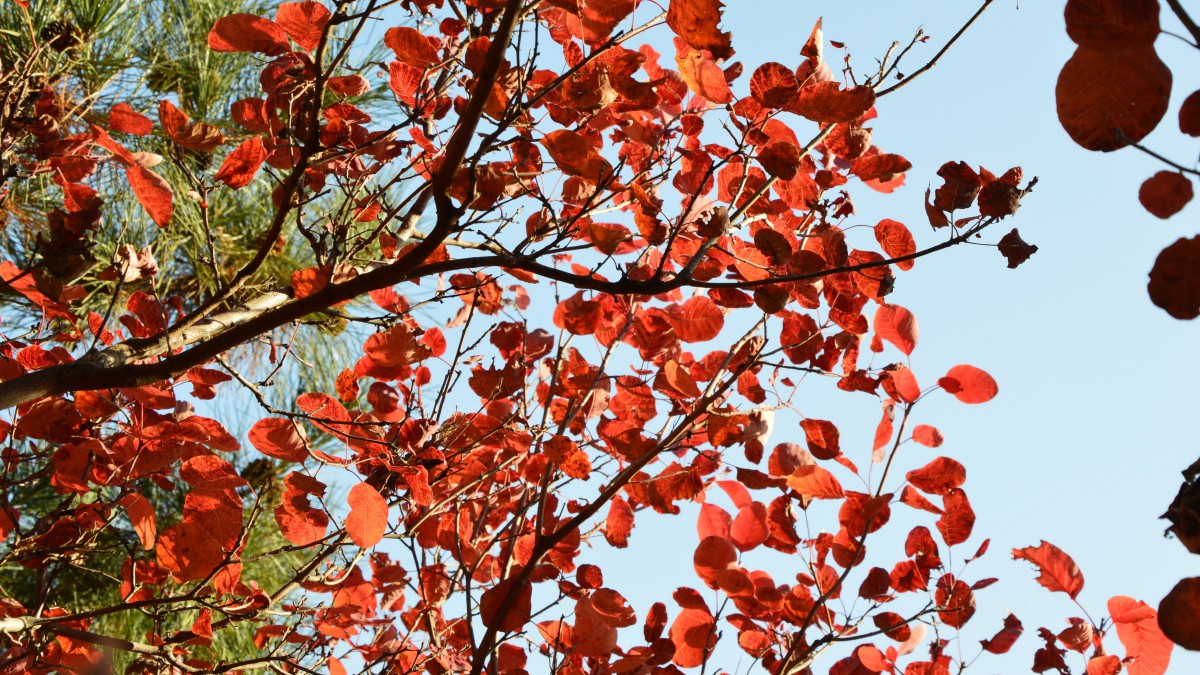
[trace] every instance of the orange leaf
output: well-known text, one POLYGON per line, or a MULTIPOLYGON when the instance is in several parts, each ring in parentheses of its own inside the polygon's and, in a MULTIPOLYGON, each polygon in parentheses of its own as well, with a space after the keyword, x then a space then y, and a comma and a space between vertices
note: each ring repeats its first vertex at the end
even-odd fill
POLYGON ((976 404, 987 402, 996 396, 998 392, 998 386, 993 378, 983 370, 969 365, 958 365, 950 369, 946 375, 938 381, 939 386, 956 397, 961 403, 976 404))
POLYGON ((1082 147, 1095 151, 1111 151, 1142 140, 1154 129, 1165 114, 1168 106, 1173 75, 1150 45, 1143 48, 1111 53, 1080 47, 1063 67, 1056 86, 1057 109, 1060 122, 1071 138, 1082 147))
POLYGON ((1043 541, 1036 547, 1028 547, 1020 549, 1013 549, 1013 560, 1027 560, 1039 568, 1040 573, 1036 581, 1052 592, 1065 592, 1073 599, 1077 597, 1084 585, 1083 575, 1071 557, 1053 544, 1043 541))
POLYGON ((243 142, 232 152, 225 159, 213 179, 224 183, 229 187, 236 190, 249 184, 262 165, 268 154, 261 137, 255 136, 243 142))
POLYGON ((346 532, 358 547, 368 548, 375 545, 381 540, 387 528, 388 504, 376 488, 366 483, 359 483, 352 487, 347 497, 350 511, 345 520, 346 532))

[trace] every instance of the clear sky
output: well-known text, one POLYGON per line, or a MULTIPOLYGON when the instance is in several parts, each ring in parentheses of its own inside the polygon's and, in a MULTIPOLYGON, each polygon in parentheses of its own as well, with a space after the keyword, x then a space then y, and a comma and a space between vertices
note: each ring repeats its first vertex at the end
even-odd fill
MULTIPOLYGON (((1000 396, 983 406, 966 406, 944 395, 921 402, 918 421, 937 425, 948 441, 938 451, 916 450, 958 458, 968 469, 966 488, 978 517, 972 541, 960 547, 968 556, 985 535, 992 538, 990 553, 969 568, 968 580, 996 576, 1001 582, 978 593, 978 613, 965 629, 963 653, 969 658, 1012 610, 1025 624, 1026 633, 1007 657, 986 656, 970 670, 977 673, 1028 672, 1041 624, 1058 633, 1079 611, 1063 593, 1052 594, 1035 584, 1033 566, 1011 560, 1010 550, 1046 539, 1073 555, 1087 580, 1079 601, 1096 622, 1107 616, 1106 601, 1111 595, 1129 595, 1155 606, 1178 579, 1200 574, 1200 560, 1162 534, 1166 521, 1158 520, 1180 485, 1180 472, 1200 455, 1194 431, 1200 363, 1195 347, 1199 325, 1172 319, 1150 303, 1145 293, 1146 275, 1159 251, 1179 237, 1195 235, 1196 204, 1166 222, 1149 215, 1137 202, 1138 186, 1162 166, 1134 150, 1105 154, 1087 152, 1072 143, 1057 122, 1054 99, 1056 75, 1074 48, 1062 29, 1062 0, 998 0, 932 72, 879 102, 874 139, 883 150, 904 154, 914 165, 905 188, 878 200, 852 183, 860 223, 870 225, 887 216, 908 223, 921 247, 939 242, 922 211, 923 192, 944 161, 959 160, 999 173, 1016 164, 1041 180, 1011 224, 989 235, 991 243, 1014 225, 1040 251, 1014 271, 993 247, 961 247, 919 260, 912 271, 900 274, 892 301, 910 308, 920 321, 920 342, 911 360, 920 382, 932 382, 954 364, 969 363, 987 369, 1000 383, 1000 396)), ((861 73, 896 40, 905 43, 922 24, 932 39, 910 56, 909 71, 924 63, 979 5, 968 0, 908 2, 803 2, 732 0, 724 23, 748 75, 761 62, 776 60, 793 66, 815 20, 823 15, 826 38, 846 43, 861 73)), ((639 519, 631 550, 613 555, 607 574, 640 609, 679 585, 697 585, 689 554, 697 542, 693 517, 639 519), (626 569, 631 577, 617 582, 618 569, 626 569)), ((1176 75, 1172 107, 1147 144, 1186 165, 1199 145, 1175 131, 1179 101, 1200 85, 1195 52, 1167 35, 1157 45, 1176 75)), ((839 423, 845 448, 863 467, 879 412, 877 401, 814 387, 805 406, 839 423)), ((1169 673, 1200 673, 1200 656, 1176 648, 1169 673)), ((748 661, 736 651, 720 650, 712 665, 744 672, 748 661)), ((796 427, 778 424, 770 444, 803 438, 796 427)), ((1113 633, 1106 641, 1111 653, 1124 653, 1113 633)), ((1081 673, 1086 662, 1076 655, 1069 665, 1081 673)), ((825 45, 831 65, 843 54, 825 45)), ((815 672, 826 672, 833 660, 822 659, 815 672)), ((736 633, 726 627, 726 642, 736 641, 736 633)))

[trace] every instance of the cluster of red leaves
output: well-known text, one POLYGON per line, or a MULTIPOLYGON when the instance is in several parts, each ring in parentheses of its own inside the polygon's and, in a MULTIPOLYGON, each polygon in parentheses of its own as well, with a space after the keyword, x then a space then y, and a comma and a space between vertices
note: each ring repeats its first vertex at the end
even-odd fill
MULTIPOLYGON (((382 130, 355 100, 372 89, 366 76, 329 72, 332 26, 354 20, 311 0, 280 5, 273 19, 240 13, 218 19, 207 37, 211 50, 261 55, 261 94, 231 104, 232 130, 197 121, 164 99, 155 122, 123 103, 112 107, 106 127, 67 137, 46 123, 44 163, 64 195, 47 250, 69 256, 84 247, 104 205, 85 181, 106 163, 125 172, 134 195, 157 227, 170 226, 176 190, 151 169, 157 160, 115 141, 157 133, 179 151, 205 154, 238 143, 197 190, 238 190, 253 184, 265 164, 280 173, 271 197, 279 215, 260 252, 267 256, 289 215, 340 199, 321 224, 303 223, 316 263, 284 276, 291 320, 366 295, 382 311, 356 362, 330 377, 331 393, 305 391, 249 428, 248 442, 280 475, 265 488, 234 464, 242 445, 220 422, 190 412, 186 396, 210 398, 233 377, 206 358, 176 373, 173 342, 144 360, 159 369, 130 387, 81 384, 23 401, 2 435, 38 450, 54 489, 72 500, 43 526, 21 526, 41 514, 0 512, 18 564, 37 567, 55 552, 90 553, 100 531, 130 527, 140 546, 124 562, 122 602, 168 607, 203 599, 204 611, 189 630, 150 635, 144 653, 187 668, 213 669, 200 649, 229 625, 253 625, 255 647, 296 664, 320 658, 335 673, 346 653, 391 671, 524 673, 531 653, 546 655, 560 672, 663 673, 706 665, 726 623, 737 631, 737 646, 772 672, 792 672, 835 639, 863 641, 830 672, 944 673, 954 661, 939 638, 919 657, 927 621, 961 630, 975 615, 975 594, 995 580, 967 581, 941 557, 972 538, 977 517, 965 492, 966 468, 954 458, 921 459, 894 485, 903 448, 944 446, 935 426, 908 426, 915 404, 938 388, 969 405, 996 397, 998 384, 982 369, 960 364, 923 389, 909 361, 920 337, 914 313, 887 300, 897 275, 923 254, 911 229, 895 219, 881 218, 862 243, 854 241, 850 181, 887 194, 903 183, 911 163, 872 144, 877 85, 840 83, 823 59, 820 21, 793 66, 771 61, 753 70, 743 95, 720 0, 671 0, 666 11, 678 70, 665 68, 652 48, 628 49, 616 31, 634 15, 638 0, 548 0, 526 17, 515 2, 407 0, 403 6, 432 20, 385 31, 386 85, 404 122, 382 130), (629 636, 639 614, 583 555, 602 538, 615 549, 628 547, 638 518, 679 513, 688 502, 701 504, 693 569, 718 602, 685 585, 644 613, 641 636, 629 636), (778 407, 790 406, 795 372, 832 376, 840 390, 876 397, 883 409, 868 459, 880 472, 860 472, 833 421, 804 417, 793 432, 805 442, 768 444, 778 407), (268 590, 243 574, 260 515, 287 543, 304 561, 288 584, 268 590), (517 21, 536 21, 563 53, 561 70, 514 61, 508 33, 517 21), (455 352, 438 326, 417 320, 401 285, 438 278, 432 304, 462 305, 445 328, 462 332, 455 352), (574 289, 545 304, 559 335, 525 321, 531 292, 507 276, 531 286, 552 279, 574 289), (499 233, 476 244, 477 217, 534 204, 516 243, 499 233), (893 509, 925 523, 908 528, 902 553, 866 552, 868 537, 900 522, 893 509), (836 510, 835 532, 801 536, 798 517, 816 501, 836 510), (793 584, 754 567, 751 558, 769 550, 790 557, 800 571, 793 584), (151 489, 182 495, 178 518, 160 530, 151 489), (433 187, 398 205, 389 201, 389 174, 433 187), (344 500, 333 500, 321 470, 351 483, 344 500), (861 353, 887 354, 891 345, 905 361, 878 367, 861 353), (413 226, 432 202, 438 223, 424 235, 413 226), (745 314, 761 322, 741 338, 730 335, 745 314), (705 134, 706 120, 717 116, 732 135, 705 134), (866 611, 830 602, 856 591, 866 611), (467 340, 470 327, 488 321, 485 339, 467 340), (707 499, 720 489, 736 512, 707 499), (927 600, 926 610, 905 609, 913 597, 927 600), (867 618, 880 633, 858 635, 867 618)), ((54 335, 0 344, 0 380, 55 374, 78 363, 73 347, 93 343, 116 351, 158 340, 200 301, 131 290, 112 329, 104 316, 75 312, 84 289, 61 284, 49 264, 25 271, 3 261, 0 278, 63 329, 54 335)), ((1016 211, 1025 192, 1019 167, 1000 174, 950 161, 925 199, 930 226, 961 242, 1016 211)), ((98 651, 63 633, 49 656, 22 642, 8 656, 34 673, 92 663, 98 651)), ((106 278, 131 284, 158 274, 153 258, 128 248, 106 278)), ((1014 230, 998 246, 1012 268, 1035 252, 1014 230)), ((1003 654, 1022 631, 1012 616, 983 649, 1003 654)), ((49 94, 36 105, 51 122, 69 113, 49 94)), ((268 329, 243 338, 269 340, 271 364, 281 357, 268 329)), ((2 608, 6 618, 32 615, 14 599, 2 608)))
MULTIPOLYGON (((1158 625, 1165 619, 1143 602, 1124 596, 1113 596, 1107 603, 1108 614, 1126 653, 1125 659, 1107 653, 1103 642, 1109 623, 1103 622, 1098 626, 1080 617, 1067 619, 1068 627, 1057 634, 1048 628, 1039 628, 1038 634, 1045 644, 1035 653, 1033 671, 1040 673, 1050 671, 1070 673, 1066 658, 1070 650, 1087 658, 1086 671, 1089 675, 1113 675, 1123 671, 1135 675, 1163 675, 1167 670, 1174 645, 1158 625)), ((1054 545, 1043 541, 1037 546, 1012 550, 1013 559, 1029 561, 1039 569, 1037 582, 1050 591, 1065 593, 1081 608, 1078 598, 1084 587, 1084 577, 1072 558, 1054 545)))
MULTIPOLYGON (((1060 74, 1056 91, 1059 119, 1071 138, 1086 149, 1107 152, 1140 142, 1155 129, 1167 113, 1173 79, 1171 70, 1159 57, 1153 45, 1160 33, 1159 0, 1068 0, 1065 11, 1067 35, 1079 46, 1060 74)), ((1151 270, 1148 290, 1151 300, 1174 318, 1188 320, 1200 317, 1200 278, 1194 271, 1200 268, 1200 246, 1195 239, 1181 238, 1162 251, 1151 270)), ((1137 197, 1146 210, 1160 219, 1168 219, 1183 209, 1193 198, 1195 172, 1176 165, 1173 170, 1159 171, 1142 184, 1137 197)), ((1178 130, 1187 135, 1200 137, 1200 90, 1186 97, 1178 113, 1178 130)), ((1171 6, 1174 11, 1183 12, 1182 8, 1171 6)), ((1184 25, 1195 28, 1189 19, 1184 25)))

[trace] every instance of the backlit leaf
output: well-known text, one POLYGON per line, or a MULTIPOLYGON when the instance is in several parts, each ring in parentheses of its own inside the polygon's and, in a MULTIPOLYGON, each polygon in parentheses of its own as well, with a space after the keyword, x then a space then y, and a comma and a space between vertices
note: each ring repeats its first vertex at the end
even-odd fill
POLYGON ((218 171, 213 179, 224 183, 229 187, 236 190, 249 184, 262 165, 268 154, 261 137, 255 136, 245 141, 226 157, 218 171))
POLYGON ((873 327, 877 335, 895 346, 906 355, 910 355, 915 348, 919 333, 917 320, 913 314, 905 308, 898 305, 885 304, 878 307, 874 316, 873 327))
POLYGON ((995 397, 998 392, 998 386, 992 377, 984 371, 969 365, 958 365, 950 369, 946 375, 938 381, 939 386, 956 397, 961 402, 971 404, 985 403, 995 397))
POLYGON ((388 517, 388 504, 376 488, 366 483, 358 483, 350 489, 347 499, 350 509, 345 521, 346 532, 357 546, 368 548, 378 543, 386 532, 388 517))
POLYGON ((215 51, 224 52, 255 52, 274 56, 289 50, 287 35, 279 25, 268 19, 250 14, 239 13, 220 18, 214 24, 208 35, 208 46, 215 51))
POLYGON ((1200 235, 1189 239, 1179 239, 1160 252, 1149 274, 1148 292, 1152 302, 1176 319, 1189 320, 1200 316, 1200 235))
POLYGON ((288 2, 280 4, 277 11, 275 21, 280 28, 304 51, 312 51, 318 47, 322 34, 332 15, 330 11, 321 3, 314 0, 306 0, 302 2, 288 2))
POLYGON ((1084 585, 1083 575, 1071 557, 1053 544, 1043 541, 1036 547, 1027 547, 1020 549, 1013 549, 1013 559, 1018 560, 1026 560, 1038 567, 1040 573, 1036 581, 1049 590, 1055 592, 1064 592, 1073 599, 1077 597, 1084 585))
POLYGON ((1116 596, 1107 601, 1108 610, 1116 628, 1118 637, 1125 648, 1127 660, 1132 659, 1126 666, 1130 675, 1162 675, 1167 672, 1174 644, 1165 636, 1159 626, 1158 615, 1156 611, 1145 603, 1125 596, 1116 596))
POLYGON ((719 29, 724 8, 721 0, 670 0, 666 20, 673 32, 697 50, 708 50, 716 59, 729 59, 734 53, 731 44, 731 35, 719 29))

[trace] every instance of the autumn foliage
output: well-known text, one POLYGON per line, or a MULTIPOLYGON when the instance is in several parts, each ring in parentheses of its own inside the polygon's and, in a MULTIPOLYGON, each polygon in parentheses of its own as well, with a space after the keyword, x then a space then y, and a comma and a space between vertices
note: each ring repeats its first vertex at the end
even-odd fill
MULTIPOLYGON (((118 660, 131 672, 664 673, 753 661, 772 674, 823 672, 945 674, 1011 649, 1024 630, 1017 616, 977 616, 975 596, 993 584, 969 565, 988 552, 956 445, 919 413, 926 396, 984 405, 1001 391, 988 372, 966 363, 938 373, 921 369, 917 316, 893 297, 899 272, 920 274, 920 259, 968 241, 992 243, 1011 268, 1037 251, 1015 229, 993 236, 992 226, 1013 216, 1034 185, 1018 167, 994 172, 959 159, 923 168, 872 142, 875 102, 926 71, 959 37, 928 46, 921 35, 865 73, 828 58, 820 20, 795 61, 741 65, 719 0, 406 0, 402 3, 305 1, 218 18, 206 34, 211 60, 245 58, 260 89, 207 118, 166 94, 156 106, 89 108, 64 79, 15 81, 3 125, 7 208, 44 211, 37 247, 0 265, 7 305, 0 357, 4 480, 0 564, 24 585, 0 585, 0 673, 103 672, 118 660), (623 568, 595 561, 636 543, 640 524, 661 517, 683 522, 695 574, 653 599, 622 594, 623 568), (877 400, 880 414, 870 450, 843 446, 838 422, 808 416, 797 391, 877 400), (851 193, 895 190, 913 171, 929 182, 921 225, 857 211, 851 193), (327 373, 303 360, 303 332, 332 331, 351 354, 327 373), (188 215, 208 253, 188 268, 161 241, 188 215), (107 562, 117 571, 93 576, 106 600, 86 606, 62 584, 107 562), (269 216, 234 224, 230 201, 257 189, 269 216), (103 237, 119 238, 113 258, 67 273, 103 237), (106 634, 106 620, 126 614, 149 618, 141 634, 106 634), (42 180, 43 203, 18 188, 42 180), (121 192, 137 205, 116 217, 121 192), (903 546, 875 544, 884 529, 903 546), (284 252, 302 262, 275 269, 284 252)), ((1117 595, 1105 607, 1109 619, 1072 618, 1064 631, 1039 630, 1033 672, 1075 672, 1161 675, 1172 649, 1151 606, 1117 595)), ((1064 74, 1067 87, 1100 69, 1128 69, 1149 97, 1171 82, 1151 48, 1158 27, 1133 3, 1085 3, 1069 28, 1081 51, 1064 74)), ((1040 585, 1077 602, 1084 578, 1067 554, 1047 542, 1011 552, 1036 567, 1040 585)), ((1107 110, 1102 125, 1071 130, 1091 148, 1110 150, 1154 126, 1107 110)), ((29 62, 59 48, 65 30, 36 35, 29 62)), ((1185 190, 1167 179, 1147 189, 1153 202, 1185 190)), ((1088 115, 1107 102, 1070 99, 1088 115)))

